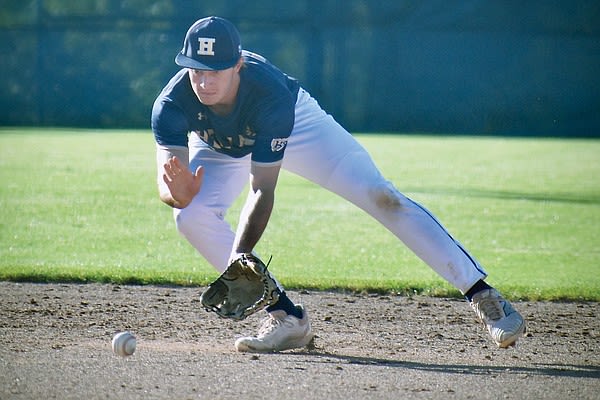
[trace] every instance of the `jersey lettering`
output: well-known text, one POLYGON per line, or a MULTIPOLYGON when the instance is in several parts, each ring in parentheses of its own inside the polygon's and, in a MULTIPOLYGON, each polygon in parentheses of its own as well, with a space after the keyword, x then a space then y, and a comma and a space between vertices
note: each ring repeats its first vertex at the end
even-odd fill
POLYGON ((197 52, 198 55, 207 56, 214 56, 214 52, 213 47, 215 42, 215 38, 203 38, 199 37, 198 40, 199 44, 199 48, 197 52))
POLYGON ((238 147, 253 146, 255 142, 255 141, 256 140, 245 137, 242 135, 238 135, 239 142, 240 146, 238 147))
POLYGON ((246 127, 245 134, 239 134, 230 136, 216 133, 214 129, 210 128, 198 130, 194 131, 202 140, 210 146, 218 150, 237 148, 252 147, 255 143, 255 139, 256 133, 252 131, 249 127, 246 127))

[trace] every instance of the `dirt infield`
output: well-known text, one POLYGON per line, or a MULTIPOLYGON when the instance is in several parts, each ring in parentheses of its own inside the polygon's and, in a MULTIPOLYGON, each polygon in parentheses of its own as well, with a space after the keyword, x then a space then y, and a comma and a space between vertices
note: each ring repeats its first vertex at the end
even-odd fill
POLYGON ((260 315, 238 323, 221 319, 200 309, 197 288, 138 286, 0 283, 0 399, 286 399, 506 399, 600 399, 600 324, 598 303, 519 302, 515 305, 527 319, 529 332, 516 349, 498 349, 488 338, 466 302, 454 299, 313 292, 291 292, 291 298, 303 303, 309 311, 317 336, 314 349, 261 355, 235 353, 233 346, 234 338, 254 332, 259 324, 260 315), (138 337, 138 348, 133 356, 122 359, 110 351, 111 337, 120 330, 131 330, 138 337))

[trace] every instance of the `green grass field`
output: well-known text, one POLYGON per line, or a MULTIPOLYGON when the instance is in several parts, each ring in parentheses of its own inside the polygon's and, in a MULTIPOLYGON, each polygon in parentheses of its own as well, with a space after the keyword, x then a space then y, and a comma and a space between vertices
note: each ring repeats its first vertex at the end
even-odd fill
MULTIPOLYGON (((482 263, 490 274, 488 281, 512 298, 533 299, 600 300, 600 140, 583 140, 393 135, 356 135, 369 151, 386 176, 403 192, 429 208, 482 263)), ((56 129, 6 129, 0 129, 0 280, 140 283, 205 285, 218 274, 176 232, 169 208, 158 200, 155 182, 154 142, 150 131, 95 131, 56 129)), ((459 293, 435 274, 383 228, 353 206, 314 185, 284 172, 278 188, 275 213, 257 250, 266 258, 273 254, 271 269, 288 288, 303 288, 414 292, 453 297, 459 293)), ((229 213, 228 220, 235 225, 242 198, 229 213)))

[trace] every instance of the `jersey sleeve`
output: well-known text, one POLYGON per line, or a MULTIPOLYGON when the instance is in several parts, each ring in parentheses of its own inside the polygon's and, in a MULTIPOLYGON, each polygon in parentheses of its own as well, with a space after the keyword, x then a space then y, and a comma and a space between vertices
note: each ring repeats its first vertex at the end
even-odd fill
POLYGON ((288 139, 292 131, 294 125, 295 109, 295 99, 291 96, 286 96, 283 98, 274 99, 261 107, 261 112, 257 114, 255 122, 257 134, 256 142, 252 154, 252 161, 261 164, 276 164, 281 162, 283 158, 288 139))
POLYGON ((152 109, 151 126, 157 144, 169 146, 188 146, 188 140, 189 124, 182 110, 171 102, 159 97, 155 102, 152 109))

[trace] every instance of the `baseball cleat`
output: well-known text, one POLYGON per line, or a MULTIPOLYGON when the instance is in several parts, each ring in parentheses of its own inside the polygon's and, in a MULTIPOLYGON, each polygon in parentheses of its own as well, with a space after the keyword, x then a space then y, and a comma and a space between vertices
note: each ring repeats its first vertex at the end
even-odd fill
POLYGON ((500 348, 506 348, 515 345, 517 341, 525 332, 526 324, 521 314, 516 311, 507 300, 506 300, 494 289, 487 289, 479 292, 474 295, 470 304, 473 309, 481 321, 483 322, 492 338, 500 348))
POLYGON ((258 336, 243 337, 236 340, 235 346, 238 352, 274 352, 296 348, 302 348, 307 346, 312 342, 314 335, 312 331, 308 315, 302 306, 297 306, 302 312, 304 318, 300 319, 292 315, 289 315, 282 310, 278 310, 271 313, 264 319, 257 335, 258 336))

